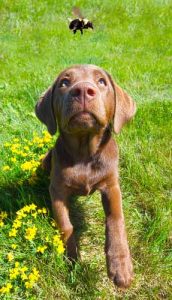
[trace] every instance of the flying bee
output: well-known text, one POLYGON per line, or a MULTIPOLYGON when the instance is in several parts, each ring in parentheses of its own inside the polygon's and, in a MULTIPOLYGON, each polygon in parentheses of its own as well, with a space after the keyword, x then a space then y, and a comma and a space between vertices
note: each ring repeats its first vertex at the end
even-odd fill
POLYGON ((92 28, 93 30, 93 26, 92 22, 91 22, 88 20, 84 18, 85 19, 75 19, 70 22, 69 27, 70 30, 73 30, 74 35, 78 29, 79 31, 80 29, 81 34, 83 34, 83 29, 85 29, 92 28))
POLYGON ((74 34, 78 31, 76 30, 80 30, 81 34, 83 34, 83 29, 85 29, 92 28, 93 30, 93 23, 91 22, 87 19, 83 17, 79 8, 78 7, 74 7, 73 10, 72 9, 74 15, 78 16, 78 18, 72 20, 68 20, 70 21, 69 28, 71 30, 72 30, 74 34))

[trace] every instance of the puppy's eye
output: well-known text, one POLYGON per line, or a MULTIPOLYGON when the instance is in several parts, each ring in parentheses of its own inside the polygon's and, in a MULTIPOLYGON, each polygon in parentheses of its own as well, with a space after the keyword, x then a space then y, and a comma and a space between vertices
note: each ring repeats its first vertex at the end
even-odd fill
POLYGON ((60 87, 68 87, 70 85, 70 81, 67 79, 62 79, 60 83, 60 87))
POLYGON ((103 86, 103 85, 106 86, 106 82, 104 78, 100 78, 98 81, 99 84, 103 86))

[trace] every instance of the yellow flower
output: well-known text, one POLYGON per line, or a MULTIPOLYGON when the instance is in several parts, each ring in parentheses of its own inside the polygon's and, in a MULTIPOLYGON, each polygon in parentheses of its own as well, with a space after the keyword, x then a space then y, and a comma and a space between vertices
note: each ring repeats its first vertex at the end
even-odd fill
POLYGON ((20 210, 15 213, 19 216, 17 218, 20 220, 21 219, 27 216, 27 215, 23 210, 23 209, 20 210))
POLYGON ((30 241, 34 239, 36 234, 37 230, 36 226, 32 226, 34 227, 30 227, 26 229, 26 231, 25 238, 30 241))
POLYGON ((31 210, 34 210, 38 207, 33 203, 31 204, 30 205, 31 210))
POLYGON ((29 151, 29 147, 28 146, 24 146, 24 150, 29 151))
POLYGON ((24 281, 28 279, 28 276, 24 273, 29 269, 25 266, 21 268, 20 267, 21 279, 24 281))
POLYGON ((48 242, 50 241, 49 237, 47 236, 46 235, 45 241, 48 242))
POLYGON ((28 279, 28 276, 24 273, 21 274, 21 279, 24 281, 28 279))
POLYGON ((29 162, 26 162, 21 165, 21 169, 24 171, 30 171, 33 167, 31 161, 27 161, 29 162))
POLYGON ((42 213, 45 214, 47 214, 47 210, 44 206, 42 209, 42 213))
POLYGON ((37 148, 42 148, 44 145, 45 144, 41 143, 37 145, 39 147, 37 148))
POLYGON ((41 253, 43 254, 47 248, 46 244, 45 246, 40 246, 38 247, 36 252, 41 253))
POLYGON ((10 252, 7 254, 7 258, 10 263, 14 258, 14 256, 12 252, 10 252))
POLYGON ((28 154, 22 151, 19 151, 21 152, 17 154, 19 154, 23 157, 26 157, 28 154))
POLYGON ((58 246, 59 242, 60 242, 60 238, 59 235, 55 235, 53 238, 53 244, 54 246, 58 246))
POLYGON ((43 141, 43 139, 38 137, 39 136, 35 136, 33 139, 33 143, 36 144, 41 144, 43 141))
POLYGON ((12 153, 19 154, 20 154, 20 151, 15 148, 11 148, 12 153))
POLYGON ((3 227, 5 225, 3 221, 6 217, 7 219, 7 215, 8 216, 6 212, 2 211, 0 213, 0 227, 3 227))
POLYGON ((13 228, 17 229, 21 227, 22 223, 19 219, 15 219, 14 224, 13 222, 12 228, 13 228))
POLYGON ((20 264, 17 260, 15 263, 15 268, 18 268, 20 264))
POLYGON ((32 203, 33 204, 28 205, 25 205, 21 210, 20 208, 20 213, 19 214, 25 213, 29 213, 34 210, 36 210, 37 206, 36 205, 32 203))
POLYGON ((44 143, 49 143, 51 139, 51 136, 50 138, 48 137, 44 137, 43 140, 44 143))
POLYGON ((35 278, 36 280, 40 277, 39 272, 35 267, 32 269, 34 276, 35 274, 35 278))
POLYGON ((4 222, 0 220, 0 227, 3 227, 4 226, 4 222))
POLYGON ((13 162, 16 162, 18 160, 14 157, 13 156, 10 160, 13 162))
POLYGON ((61 244, 60 242, 57 248, 58 255, 59 254, 63 254, 65 249, 64 248, 62 241, 61 240, 61 244))
POLYGON ((9 233, 10 238, 11 237, 15 237, 17 234, 17 230, 14 228, 10 230, 9 233))
POLYGON ((6 147, 10 147, 11 145, 11 144, 7 142, 3 145, 6 147))
POLYGON ((20 144, 19 143, 15 143, 17 144, 13 144, 11 147, 11 151, 14 153, 17 153, 18 149, 20 146, 20 144))
POLYGON ((5 286, 0 289, 0 293, 6 294, 4 293, 9 293, 12 288, 12 287, 11 283, 7 283, 6 286, 5 286))
POLYGON ((13 142, 18 143, 19 141, 19 139, 18 138, 14 138, 13 141, 13 142))
POLYGON ((45 154, 40 154, 42 155, 39 155, 38 159, 39 157, 39 160, 42 160, 45 156, 45 154))
POLYGON ((7 212, 1 211, 0 216, 1 219, 3 219, 7 218, 8 215, 7 212))
POLYGON ((40 277, 39 272, 35 267, 32 269, 32 273, 30 273, 28 277, 28 281, 25 282, 25 287, 28 289, 33 287, 36 282, 37 282, 39 277, 40 277))
POLYGON ((20 268, 19 265, 20 265, 19 262, 16 262, 15 265, 15 267, 9 270, 9 274, 10 280, 15 279, 20 275, 21 275, 21 279, 23 280, 27 280, 28 276, 24 273, 29 269, 25 266, 20 268))
POLYGON ((20 146, 20 144, 18 143, 14 144, 13 143, 12 148, 19 148, 20 146))
POLYGON ((59 254, 60 254, 64 253, 64 249, 65 251, 63 244, 62 240, 61 240, 59 235, 57 233, 53 238, 53 245, 55 246, 58 253, 59 254))
POLYGON ((47 212, 46 208, 44 206, 42 209, 38 209, 38 213, 46 214, 47 212))
POLYGON ((14 268, 13 268, 9 270, 9 274, 10 280, 15 279, 17 278, 20 273, 19 274, 19 269, 20 268, 16 267, 14 268))
POLYGON ((56 227, 56 224, 54 220, 51 222, 52 227, 56 227))
POLYGON ((34 282, 38 281, 39 276, 40 278, 39 272, 35 267, 32 269, 32 273, 30 273, 28 277, 30 281, 34 282))
POLYGON ((50 134, 46 131, 43 132, 44 136, 43 139, 44 143, 49 143, 52 138, 50 134))
POLYGON ((25 213, 29 213, 30 211, 31 210, 29 205, 25 205, 22 209, 23 212, 25 213))
POLYGON ((38 167, 40 163, 36 161, 32 160, 30 161, 28 161, 24 163, 21 165, 21 169, 24 171, 32 171, 30 170, 35 171, 37 167, 38 167))
POLYGON ((23 273, 27 271, 29 269, 25 266, 21 268, 20 267, 20 272, 23 273))
POLYGON ((10 167, 7 165, 3 167, 2 168, 3 171, 7 171, 10 170, 10 167))
POLYGON ((30 289, 33 288, 34 282, 32 282, 26 281, 25 284, 26 289, 30 289))
POLYGON ((12 244, 11 247, 11 248, 15 250, 17 247, 17 245, 16 244, 12 244))
POLYGON ((36 205, 34 204, 29 204, 31 205, 27 205, 23 207, 23 211, 28 213, 31 212, 31 211, 36 209, 36 205))
POLYGON ((34 218, 36 218, 38 213, 36 212, 35 212, 31 214, 34 218))

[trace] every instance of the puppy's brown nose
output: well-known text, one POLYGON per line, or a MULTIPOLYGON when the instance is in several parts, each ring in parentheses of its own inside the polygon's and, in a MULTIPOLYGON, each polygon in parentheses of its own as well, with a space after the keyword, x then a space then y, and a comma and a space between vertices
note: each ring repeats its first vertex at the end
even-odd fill
POLYGON ((96 90, 94 86, 88 83, 80 83, 76 85, 71 89, 70 93, 73 99, 74 97, 77 101, 81 102, 86 101, 90 101, 94 99, 96 95, 96 90))

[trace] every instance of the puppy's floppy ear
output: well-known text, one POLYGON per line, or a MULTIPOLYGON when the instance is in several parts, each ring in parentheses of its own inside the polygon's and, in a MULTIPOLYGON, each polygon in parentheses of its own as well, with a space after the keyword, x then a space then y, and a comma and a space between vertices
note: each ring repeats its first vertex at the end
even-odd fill
POLYGON ((114 82, 109 74, 108 73, 113 89, 114 89, 115 99, 115 103, 114 122, 114 132, 117 134, 121 131, 122 127, 135 115, 136 109, 136 104, 130 96, 124 91, 114 82))
POLYGON ((53 135, 55 134, 57 130, 57 126, 56 119, 54 114, 53 103, 53 93, 55 86, 55 84, 49 88, 40 98, 35 107, 36 116, 37 116, 39 120, 43 122, 47 127, 50 134, 53 135))
POLYGON ((114 125, 114 132, 118 134, 124 125, 135 115, 136 111, 136 104, 130 96, 124 91, 115 83, 114 82, 115 91, 115 95, 116 97, 115 102, 115 106, 114 125))

